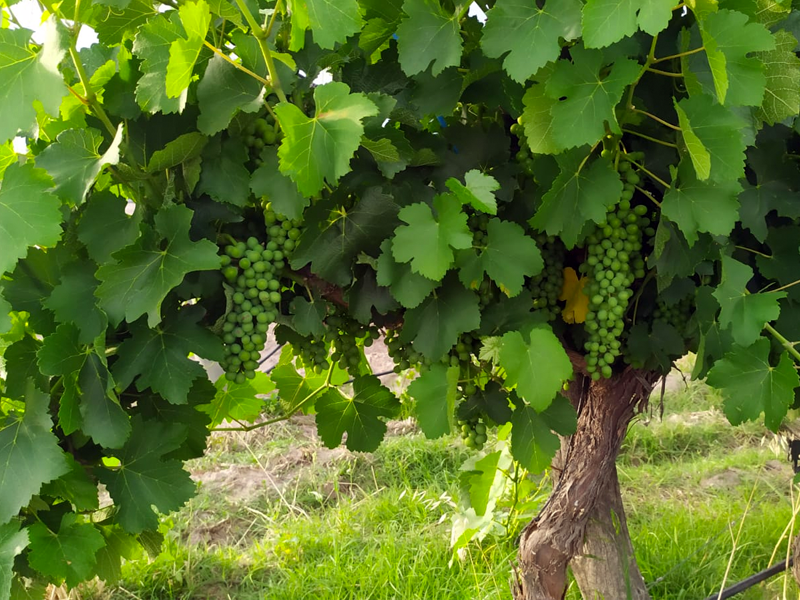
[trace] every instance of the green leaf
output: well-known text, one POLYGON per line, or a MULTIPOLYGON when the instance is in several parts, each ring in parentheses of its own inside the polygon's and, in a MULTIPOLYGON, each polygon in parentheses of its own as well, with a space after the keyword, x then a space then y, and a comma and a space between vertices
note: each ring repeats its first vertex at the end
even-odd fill
POLYGON ((293 181, 279 171, 277 148, 273 146, 263 148, 260 157, 263 163, 253 172, 249 187, 256 196, 267 199, 275 212, 284 216, 288 219, 301 219, 304 210, 310 203, 310 199, 301 194, 293 181))
POLYGON ((766 323, 776 320, 780 313, 779 300, 787 296, 785 292, 756 293, 752 294, 748 292, 746 286, 754 276, 752 268, 730 257, 722 256, 722 280, 713 294, 720 304, 721 309, 719 320, 722 327, 730 328, 736 344, 745 347, 754 343, 759 337, 766 323))
POLYGON ((93 524, 77 522, 77 514, 67 513, 62 518, 58 532, 51 531, 45 524, 40 522, 32 524, 29 528, 30 548, 28 555, 29 564, 40 573, 56 584, 66 581, 68 586, 75 586, 91 577, 96 563, 96 553, 105 543, 103 537, 93 524))
POLYGON ((350 161, 359 146, 364 130, 362 119, 377 114, 378 108, 363 93, 351 94, 349 86, 339 82, 333 82, 314 88, 315 116, 310 118, 305 116, 298 107, 292 104, 282 103, 274 108, 285 134, 278 153, 281 171, 291 177, 305 196, 313 196, 321 190, 326 182, 334 186, 341 177, 350 171, 350 161))
POLYGON ((53 16, 43 25, 44 43, 42 49, 38 52, 29 47, 29 39, 33 32, 27 29, 0 29, 0 81, 4 82, 0 95, 0 114, 4 115, 0 121, 0 143, 4 143, 16 135, 19 130, 26 131, 32 130, 37 124, 35 103, 39 103, 47 114, 57 116, 62 99, 68 92, 58 66, 66 51, 63 29, 57 26, 57 18, 53 16))
MULTIPOLYGON (((718 183, 736 181, 744 176, 745 143, 742 136, 743 123, 730 109, 715 103, 709 95, 697 95, 680 101, 676 106, 683 112, 684 116, 681 126, 688 122, 692 132, 690 139, 694 146, 698 139, 710 156, 709 180, 718 183)), ((706 165, 702 160, 699 164, 698 179, 706 173, 706 165)))
POLYGON ((432 73, 435 77, 448 67, 460 65, 462 50, 462 43, 457 15, 449 13, 435 0, 404 0, 403 9, 405 16, 397 29, 399 61, 404 72, 409 76, 426 71, 432 62, 432 73))
POLYGON ((587 0, 583 13, 583 36, 587 47, 598 48, 608 46, 625 38, 633 36, 639 28, 653 36, 666 28, 671 18, 674 4, 671 0, 587 0))
POLYGON ((577 430, 577 413, 575 409, 567 398, 559 393, 548 408, 540 414, 550 428, 557 433, 564 436, 574 435, 577 430))
POLYGON ((529 471, 533 473, 538 473, 549 467, 551 462, 560 446, 559 438, 551 431, 544 418, 527 404, 523 404, 514 411, 511 421, 512 425, 511 450, 514 459, 529 471))
POLYGON ((50 397, 36 389, 29 379, 25 395, 25 413, 20 417, 7 419, 0 431, 0 523, 6 523, 15 516, 39 491, 42 485, 65 474, 69 470, 62 451, 59 447, 57 438, 51 431, 52 423, 48 410, 50 397))
POLYGON ((24 165, 11 165, 5 172, 0 189, 0 274, 12 270, 19 258, 25 257, 29 246, 53 246, 60 240, 62 215, 59 200, 49 192, 53 182, 44 170, 35 168, 28 163, 24 165))
POLYGON ((13 521, 0 526, 0 598, 6 599, 10 597, 11 585, 14 578, 14 574, 13 570, 15 559, 29 544, 28 533, 26 529, 20 530, 20 523, 13 521))
POLYGON ((343 434, 347 433, 346 447, 352 451, 372 452, 381 444, 387 428, 384 420, 396 416, 400 408, 400 401, 372 375, 365 375, 355 379, 353 386, 355 395, 351 398, 345 396, 335 388, 329 388, 316 402, 317 415, 316 420, 319 435, 327 447, 332 448, 341 444, 343 434))
POLYGON ((337 43, 344 43, 348 37, 360 31, 363 23, 359 10, 358 0, 306 0, 308 20, 314 38, 314 42, 323 49, 333 49, 337 43))
POLYGON ((6 378, 3 396, 15 399, 23 399, 27 392, 31 381, 37 389, 49 390, 49 379, 38 370, 37 353, 41 345, 37 340, 25 334, 22 339, 18 340, 6 349, 3 357, 5 362, 6 378))
POLYGON ((18 156, 13 146, 13 143, 10 141, 4 144, 0 144, 0 180, 9 166, 18 162, 18 156))
POLYGON ((167 143, 164 148, 153 153, 150 158, 146 170, 150 173, 155 173, 169 169, 196 158, 200 157, 208 141, 207 137, 197 132, 190 132, 182 135, 167 143))
POLYGON ((55 332, 45 338, 37 354, 40 371, 44 374, 50 376, 66 375, 78 370, 82 367, 86 359, 86 349, 79 343, 79 332, 77 326, 73 323, 60 324, 55 332))
POLYGON ((618 175, 609 161, 602 159, 597 160, 579 170, 586 151, 575 151, 558 156, 560 172, 549 190, 542 198, 542 202, 530 222, 533 227, 550 235, 559 235, 569 250, 575 246, 587 221, 598 223, 605 220, 607 208, 616 203, 622 191, 622 183, 618 175))
POLYGON ((99 264, 108 262, 116 251, 133 244, 140 234, 139 227, 143 213, 136 211, 132 216, 128 216, 125 211, 127 204, 126 200, 107 192, 93 194, 84 210, 78 226, 78 238, 86 246, 89 256, 99 264), (108 235, 108 231, 114 231, 114 236, 108 235))
POLYGON ((572 47, 573 62, 559 59, 551 76, 546 83, 546 93, 553 100, 561 100, 551 107, 552 127, 551 134, 557 144, 565 148, 593 144, 604 136, 606 123, 613 133, 621 133, 614 109, 621 99, 625 88, 638 78, 641 67, 637 62, 626 58, 619 58, 607 68, 609 62, 600 50, 590 50, 572 47))
POLYGON ((208 4, 203 0, 197 0, 197 2, 187 2, 181 5, 178 10, 183 27, 186 33, 186 38, 182 37, 171 42, 169 50, 169 58, 166 73, 166 93, 169 98, 180 98, 193 80, 193 71, 211 21, 211 14, 208 4))
POLYGON ((499 365, 506 370, 506 385, 516 389, 520 396, 538 411, 543 411, 551 404, 557 392, 561 389, 564 382, 572 378, 573 372, 571 363, 561 343, 550 329, 538 328, 531 331, 529 341, 518 331, 506 333, 502 338, 499 365))
POLYGON ((184 206, 174 205, 160 210, 155 219, 155 230, 143 225, 141 237, 133 244, 114 254, 114 263, 101 266, 96 273, 101 283, 97 290, 97 295, 112 322, 118 323, 124 319, 131 323, 144 314, 148 314, 148 325, 154 328, 161 320, 161 304, 168 293, 181 283, 186 274, 195 271, 219 269, 220 263, 215 244, 207 240, 194 242, 188 237, 193 212, 184 206))
POLYGON ((249 157, 247 150, 241 140, 230 137, 224 140, 217 137, 210 140, 203 152, 203 167, 199 184, 196 193, 206 193, 218 202, 232 204, 239 207, 245 207, 250 200, 250 173, 246 167, 249 157))
POLYGON ((401 341, 413 341, 414 348, 433 362, 440 360, 456 343, 460 334, 477 329, 480 325, 480 312, 477 295, 463 287, 456 277, 451 275, 443 284, 436 294, 429 297, 419 306, 406 312, 404 326, 401 333, 401 341))
POLYGON ((687 116, 682 107, 673 99, 679 120, 679 124, 684 143, 691 159, 698 180, 704 181, 709 178, 711 169, 711 157, 709 152, 694 132, 687 116))
POLYGON ((463 249, 472 247, 472 235, 467 226, 467 215, 461 211, 461 202, 451 194, 437 196, 433 203, 433 211, 426 203, 416 203, 402 209, 399 214, 400 219, 409 225, 397 227, 392 247, 393 257, 399 262, 410 262, 413 271, 433 280, 441 280, 454 261, 453 249, 463 249))
POLYGON ((522 99, 524 109, 521 117, 527 143, 532 154, 558 154, 564 149, 556 140, 551 131, 553 124, 553 117, 551 111, 558 101, 551 98, 546 94, 546 83, 554 71, 555 63, 542 67, 536 77, 537 81, 529 86, 522 99))
POLYGON ((328 388, 325 385, 325 375, 318 375, 310 374, 305 377, 299 374, 291 364, 279 364, 272 372, 270 376, 278 391, 278 395, 286 409, 286 415, 299 410, 306 410, 312 406, 321 393, 328 388))
POLYGON ((800 59, 796 56, 794 49, 797 45, 797 41, 791 33, 781 30, 774 33, 775 49, 763 52, 756 53, 756 57, 763 65, 765 80, 765 93, 761 106, 756 112, 757 117, 772 125, 780 122, 789 117, 796 115, 800 112, 800 59))
POLYGON ((61 497, 73 504, 78 511, 94 511, 99 509, 99 496, 97 483, 89 475, 86 467, 76 461, 71 454, 64 454, 70 470, 59 478, 44 485, 40 495, 55 497, 61 497))
POLYGON ((487 226, 487 235, 485 239, 485 246, 480 256, 481 267, 498 286, 503 293, 510 297, 516 296, 522 291, 525 278, 534 276, 540 273, 544 267, 544 262, 536 242, 525 234, 521 226, 511 222, 495 218, 490 220, 487 226))
POLYGON ((767 278, 776 280, 781 286, 788 286, 788 293, 790 297, 796 296, 800 291, 793 283, 798 280, 797 265, 800 261, 800 227, 794 226, 783 226, 770 229, 766 242, 769 247, 769 255, 756 255, 756 261, 760 275, 767 278))
POLYGON ((0 334, 6 333, 11 329, 12 325, 11 318, 10 319, 11 305, 3 298, 1 290, 0 292, 0 334))
POLYGON ((77 381, 78 377, 73 374, 64 378, 63 382, 64 390, 59 401, 58 422, 58 426, 65 435, 70 435, 83 427, 82 418, 80 412, 80 391, 77 381))
POLYGON ((97 32, 100 43, 110 46, 121 44, 123 40, 132 38, 148 20, 156 14, 153 4, 150 0, 130 0, 127 7, 121 11, 109 8, 93 26, 97 32))
POLYGON ((385 315, 391 311, 399 308, 389 289, 378 285, 375 271, 367 267, 355 279, 353 285, 347 293, 346 298, 350 314, 362 324, 367 325, 373 321, 375 312, 381 315, 385 315))
POLYGON ((290 313, 295 316, 292 321, 295 329, 301 336, 311 336, 317 338, 322 337, 325 333, 325 326, 323 322, 327 312, 326 302, 322 301, 310 302, 303 297, 297 296, 292 301, 290 305, 290 313))
POLYGON ((170 315, 163 326, 151 330, 141 320, 129 325, 131 336, 118 347, 118 360, 114 363, 112 372, 120 389, 127 389, 135 380, 137 391, 143 391, 149 387, 172 404, 183 404, 187 402, 187 396, 194 380, 207 375, 200 362, 188 358, 190 353, 218 363, 225 357, 220 339, 209 330, 198 324, 205 312, 202 307, 196 305, 183 308, 175 315, 170 315))
POLYGON ((479 516, 485 515, 492 501, 499 499, 505 486, 505 473, 512 467, 512 457, 505 448, 488 454, 476 461, 471 466, 466 464, 462 468, 467 469, 460 477, 461 481, 467 483, 470 503, 475 512, 479 516))
POLYGON ((131 533, 138 533, 149 529, 156 530, 159 520, 152 507, 163 513, 178 509, 194 495, 195 487, 190 476, 181 466, 181 461, 164 457, 180 447, 186 435, 186 427, 181 424, 165 423, 158 421, 146 421, 137 415, 132 418, 132 435, 118 455, 121 465, 115 469, 98 469, 97 476, 105 484, 118 509, 116 518, 125 530, 131 533))
POLYGON ((257 112, 263 105, 264 86, 251 76, 234 67, 220 56, 215 55, 209 62, 197 89, 198 102, 200 113, 197 123, 198 129, 207 135, 213 135, 226 128, 238 111, 249 113, 257 112))
POLYGON ((291 259, 291 267, 296 270, 310 263, 312 271, 327 281, 343 287, 351 282, 353 263, 357 256, 363 253, 369 255, 377 254, 380 243, 392 233, 398 223, 397 216, 401 209, 394 197, 384 194, 381 187, 372 187, 363 192, 357 204, 348 211, 342 211, 335 197, 325 204, 318 203, 312 211, 305 213, 306 229, 291 259))
POLYGON ((256 379, 240 384, 228 381, 222 376, 215 383, 216 393, 211 403, 198 406, 199 410, 209 415, 211 419, 210 427, 215 427, 227 420, 253 422, 260 416, 264 406, 264 401, 257 396, 264 395, 275 389, 275 385, 269 377, 264 372, 256 372, 256 379))
POLYGON ((474 169, 469 171, 464 176, 466 186, 462 184, 454 178, 447 179, 446 186, 452 191, 462 204, 469 204, 476 210, 494 215, 497 215, 497 200, 494 193, 500 188, 500 184, 491 176, 482 173, 478 170, 474 169))
POLYGON ((119 448, 123 446, 128 438, 131 430, 131 426, 126 412, 120 405, 113 391, 114 384, 107 367, 103 360, 96 354, 92 352, 87 358, 79 375, 78 384, 81 393, 79 406, 82 422, 81 429, 99 445, 108 448, 119 448))
POLYGON ((561 50, 559 40, 571 41, 580 36, 582 3, 578 0, 548 0, 542 6, 523 0, 499 0, 488 13, 481 43, 484 54, 491 58, 498 58, 506 54, 503 64, 505 70, 513 80, 523 83, 543 66, 559 57, 561 50))
POLYGON ((713 78, 718 101, 722 104, 733 105, 758 106, 762 104, 766 82, 763 63, 755 57, 748 57, 749 53, 769 51, 775 49, 775 41, 769 31, 762 24, 748 21, 748 16, 742 13, 723 9, 707 15, 701 23, 701 35, 713 78))
POLYGON ((171 97, 166 93, 167 75, 172 43, 183 38, 185 32, 177 17, 177 11, 173 11, 169 16, 159 15, 149 19, 139 30, 133 45, 133 51, 142 61, 140 68, 142 75, 136 86, 136 100, 143 111, 152 112, 161 112, 165 114, 182 112, 185 107, 187 98, 187 89, 183 89, 182 93, 177 97, 171 97))
POLYGON ((391 288, 391 295, 405 308, 413 308, 417 306, 438 286, 437 282, 412 271, 410 264, 396 262, 391 252, 392 240, 388 239, 381 244, 381 253, 377 263, 377 284, 391 288))
POLYGON ((450 433, 452 416, 454 414, 459 374, 459 368, 435 363, 408 386, 408 394, 415 400, 415 412, 418 424, 427 438, 434 439, 450 433))
POLYGON ((698 238, 698 231, 724 236, 730 234, 739 218, 739 205, 738 196, 742 189, 738 181, 729 181, 712 184, 703 183, 696 178, 694 170, 684 160, 679 167, 679 182, 666 192, 662 201, 662 213, 679 226, 690 246, 694 245, 698 238))
POLYGON ((707 377, 708 384, 721 390, 726 398, 722 408, 732 425, 737 425, 748 420, 756 420, 763 411, 766 426, 773 431, 777 431, 789 407, 793 404, 795 396, 794 391, 800 384, 792 359, 786 352, 782 353, 777 366, 773 367, 769 362, 770 342, 765 338, 761 337, 748 347, 737 346, 714 365, 707 377))

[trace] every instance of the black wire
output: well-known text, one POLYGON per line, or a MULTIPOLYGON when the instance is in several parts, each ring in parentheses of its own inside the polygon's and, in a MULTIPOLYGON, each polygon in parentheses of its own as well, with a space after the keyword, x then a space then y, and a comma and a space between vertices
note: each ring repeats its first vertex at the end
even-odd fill
POLYGON ((259 367, 260 366, 264 363, 283 348, 283 344, 280 344, 268 354, 258 362, 259 367))

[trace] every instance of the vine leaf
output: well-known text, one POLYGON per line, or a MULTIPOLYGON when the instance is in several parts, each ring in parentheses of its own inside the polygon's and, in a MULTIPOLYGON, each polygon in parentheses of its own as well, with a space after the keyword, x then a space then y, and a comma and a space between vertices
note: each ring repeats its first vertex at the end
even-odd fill
MULTIPOLYGON (((311 407, 323 391, 327 388, 324 375, 309 374, 306 378, 298 372, 291 364, 280 364, 271 372, 271 378, 277 388, 279 397, 287 412, 306 411, 311 407)), ((283 355, 280 362, 283 363, 283 355)))
POLYGON ((40 103, 47 114, 57 116, 62 99, 68 92, 58 66, 67 50, 62 29, 57 26, 57 18, 53 15, 43 26, 44 43, 42 49, 36 52, 27 45, 33 32, 27 29, 0 29, 0 81, 4 81, 0 95, 0 114, 4 115, 0 121, 0 143, 4 143, 16 135, 19 130, 29 130, 35 127, 37 122, 35 103, 40 103))
POLYGON ((85 362, 87 353, 84 347, 79 343, 79 331, 75 323, 65 323, 58 326, 55 332, 46 337, 37 353, 39 368, 42 373, 49 376, 57 376, 70 374, 80 369, 85 362))
MULTIPOLYGON (((360 14, 358 0, 305 0, 308 22, 313 34, 314 42, 323 49, 333 49, 336 44, 344 43, 348 37, 360 31, 363 24, 363 20, 360 14)), ((300 4, 294 1, 294 5, 300 4)))
POLYGON ((378 448, 387 430, 384 419, 395 417, 400 408, 400 401, 373 375, 365 375, 355 379, 353 384, 354 394, 352 398, 345 396, 335 388, 329 388, 316 402, 316 421, 320 437, 327 447, 334 448, 341 443, 343 434, 347 433, 346 447, 352 451, 371 452, 378 448))
POLYGON ((773 367, 769 362, 770 342, 765 338, 761 337, 748 347, 736 346, 712 367, 706 379, 710 385, 721 390, 726 398, 723 407, 724 412, 731 424, 736 425, 748 420, 755 420, 763 412, 766 426, 773 431, 777 431, 789 407, 794 401, 794 391, 800 384, 792 359, 786 352, 782 352, 778 365, 773 367))
POLYGON ((327 312, 327 307, 325 301, 310 302, 301 296, 297 296, 292 301, 290 305, 290 313, 294 316, 292 321, 295 329, 301 336, 310 336, 318 338, 325 334, 325 326, 323 321, 327 312))
POLYGON ((683 160, 678 169, 679 183, 667 191, 662 200, 662 213, 680 227, 690 247, 698 240, 697 232, 700 231, 723 236, 730 234, 739 218, 739 203, 738 196, 742 189, 738 181, 728 181, 712 184, 700 182, 688 162, 683 160))
POLYGON ((197 89, 198 103, 200 114, 197 121, 198 129, 208 135, 213 135, 226 128, 238 111, 249 113, 257 112, 263 105, 264 99, 263 95, 264 87, 258 80, 231 65, 222 57, 215 55, 209 62, 197 89))
POLYGON ((247 150, 241 140, 234 138, 228 138, 224 140, 216 137, 211 139, 204 149, 202 157, 203 161, 203 167, 197 192, 206 193, 219 202, 231 204, 240 207, 246 206, 250 199, 250 173, 245 165, 249 159, 247 150))
POLYGON ((169 98, 178 98, 182 96, 193 79, 193 70, 211 22, 211 15, 209 5, 203 0, 199 0, 195 2, 186 2, 179 7, 178 12, 186 35, 171 42, 169 49, 169 58, 166 73, 166 93, 169 98))
POLYGON ((118 347, 118 359, 113 365, 113 374, 119 388, 126 389, 135 381, 137 390, 142 392, 149 387, 172 404, 186 404, 188 393, 195 379, 207 376, 201 363, 187 357, 192 353, 208 360, 219 362, 224 358, 223 348, 219 338, 198 323, 205 313, 202 307, 196 305, 187 307, 169 317, 162 326, 150 329, 141 320, 130 324, 131 336, 118 347))
POLYGON ((315 88, 314 95, 316 110, 314 117, 306 117, 297 106, 283 102, 274 108, 285 134, 278 152, 281 172, 289 175, 296 183, 301 193, 309 197, 318 193, 327 182, 334 186, 350 169, 350 160, 359 146, 364 130, 362 119, 378 114, 378 107, 362 93, 352 94, 346 83, 332 82, 315 88))
POLYGON ((539 71, 536 75, 536 81, 530 84, 522 99, 524 109, 521 117, 526 139, 531 152, 535 154, 558 154, 564 149, 556 140, 552 134, 553 122, 552 109, 558 101, 549 97, 546 92, 546 83, 552 75, 556 63, 550 63, 539 71))
POLYGON ((512 466, 512 457, 504 445, 503 449, 488 454, 478 460, 469 461, 462 467, 463 471, 460 476, 461 483, 467 485, 471 507, 474 509, 476 515, 481 516, 485 515, 491 504, 499 498, 505 486, 505 479, 503 472, 509 470, 512 466), (469 462, 475 462, 470 466, 469 462))
POLYGON ((179 21, 177 11, 172 11, 169 16, 159 15, 149 19, 139 30, 133 45, 133 52, 143 61, 140 68, 142 75, 136 84, 135 97, 142 110, 153 113, 160 112, 166 114, 182 112, 185 107, 188 95, 188 89, 184 88, 177 98, 169 96, 166 91, 168 66, 170 62, 170 53, 172 42, 183 38, 185 31, 179 21))
POLYGON ((588 0, 583 12, 583 37, 587 46, 596 48, 608 46, 626 37, 634 36, 638 28, 653 36, 666 28, 672 16, 674 3, 668 0, 588 0))
POLYGON ((607 210, 619 197, 622 191, 622 184, 618 175, 609 161, 603 159, 597 160, 580 170, 580 165, 586 152, 577 150, 557 156, 560 172, 548 192, 543 195, 541 204, 530 222, 533 227, 550 235, 559 235, 569 250, 575 246, 587 221, 598 223, 605 219, 607 210))
POLYGON ((763 65, 765 78, 765 94, 760 108, 756 112, 757 117, 772 125, 778 123, 800 112, 800 59, 796 56, 794 49, 797 45, 797 41, 792 34, 783 30, 774 33, 775 48, 755 55, 763 65))
POLYGON ((786 292, 778 292, 749 294, 746 287, 754 273, 752 268, 730 257, 722 256, 722 281, 713 294, 721 308, 719 318, 720 326, 730 328, 735 343, 746 348, 754 343, 760 336, 765 324, 778 318, 780 313, 779 300, 786 296, 786 292))
POLYGON ((567 323, 581 323, 585 322, 589 307, 589 299, 584 290, 585 286, 588 281, 588 277, 584 276, 578 277, 577 272, 571 267, 566 267, 563 271, 564 278, 559 300, 567 302, 561 312, 562 319, 567 323))
POLYGON ((206 136, 197 132, 192 132, 181 135, 175 139, 167 143, 163 149, 153 152, 147 165, 146 171, 149 173, 155 173, 166 170, 200 157, 208 141, 206 136))
POLYGON ((84 210, 83 215, 78 225, 78 238, 86 246, 89 256, 100 265, 110 260, 113 253, 133 243, 140 235, 139 227, 142 215, 140 211, 134 212, 133 216, 128 216, 125 211, 127 203, 125 199, 107 192, 93 193, 84 210), (114 236, 108 235, 108 231, 114 231, 114 236))
POLYGON ((113 323, 119 323, 124 319, 132 323, 144 314, 148 314, 148 326, 153 327, 161 322, 160 306, 168 293, 182 282, 186 274, 193 271, 219 269, 220 263, 215 244, 206 239, 194 243, 188 236, 193 212, 183 205, 173 205, 159 211, 155 218, 155 230, 143 224, 141 237, 135 242, 114 255, 114 263, 103 265, 97 270, 97 276, 101 283, 96 292, 102 306, 113 323))
POLYGON ((118 509, 116 518, 125 530, 131 533, 140 533, 146 530, 155 530, 158 526, 158 517, 151 507, 165 513, 178 509, 193 496, 195 488, 190 476, 182 467, 180 460, 164 457, 179 448, 186 438, 186 425, 143 420, 138 414, 132 420, 132 434, 118 455, 120 465, 114 470, 106 468, 98 469, 98 477, 106 486, 118 509))
POLYGON ((561 51, 559 39, 570 41, 580 36, 582 3, 578 0, 549 0, 540 8, 536 4, 520 0, 499 0, 488 13, 481 43, 484 53, 491 58, 499 58, 504 55, 503 67, 512 79, 520 83, 524 82, 546 64, 557 59, 561 51))
POLYGON ((415 401, 415 412, 418 424, 427 438, 434 439, 450 433, 452 416, 454 414, 457 395, 457 385, 459 377, 459 368, 440 364, 434 364, 410 384, 408 388, 408 393, 415 401))
POLYGON ((5 172, 0 190, 0 274, 12 270, 19 258, 25 257, 29 246, 53 246, 60 240, 62 215, 59 200, 49 192, 53 182, 44 170, 35 168, 28 163, 23 165, 12 165, 5 172))
POLYGON ((406 16, 397 28, 399 61, 403 71, 409 76, 424 72, 432 64, 431 73, 436 77, 446 68, 460 65, 462 50, 462 42, 457 14, 450 14, 435 0, 404 0, 403 9, 406 16))
POLYGON ((755 57, 748 57, 749 53, 770 51, 775 48, 775 41, 767 28, 760 23, 750 22, 747 15, 739 12, 723 9, 707 15, 700 23, 700 29, 706 54, 713 78, 718 101, 722 104, 734 106, 760 106, 763 100, 766 81, 763 64, 755 57))
POLYGON ((711 157, 709 151, 698 137, 693 130, 688 117, 682 107, 673 99, 674 104, 679 120, 679 124, 685 145, 695 170, 697 179, 703 181, 709 178, 711 170, 711 157))
POLYGON ((715 103, 710 96, 702 94, 683 99, 676 105, 683 112, 684 118, 681 127, 688 122, 691 132, 688 142, 694 149, 691 155, 698 177, 701 178, 708 173, 707 178, 716 183, 736 181, 744 177, 745 143, 742 135, 743 121, 727 107, 715 103), (698 140, 710 157, 710 170, 697 146, 698 140))
POLYGON ((303 211, 310 203, 310 199, 299 192, 296 184, 288 177, 281 173, 278 167, 278 159, 277 148, 273 146, 263 148, 260 157, 262 164, 253 172, 249 187, 255 195, 270 201, 272 207, 275 212, 284 216, 288 219, 301 219, 303 211))
POLYGON ((514 458, 524 467, 532 473, 539 473, 548 467, 560 446, 560 442, 558 436, 554 434, 542 416, 530 406, 524 403, 514 411, 511 420, 512 425, 511 446, 511 451, 514 458))
POLYGON ((468 204, 479 211, 494 215, 497 213, 497 200, 494 193, 500 188, 500 184, 492 177, 482 173, 477 169, 469 170, 464 176, 466 186, 453 177, 446 181, 446 185, 464 205, 468 204))
POLYGON ((478 289, 486 273, 495 282, 503 293, 510 297, 516 296, 522 291, 525 278, 534 276, 540 273, 544 267, 544 262, 536 242, 526 235, 522 227, 515 223, 494 218, 488 222, 484 245, 480 254, 469 251, 462 254, 457 262, 461 268, 459 274, 461 280, 464 285, 473 289, 478 289))
POLYGON ((436 281, 441 280, 454 261, 453 249, 464 249, 472 247, 473 237, 467 225, 467 215, 461 211, 461 204, 456 197, 447 194, 437 196, 433 202, 433 208, 422 202, 413 204, 402 209, 398 217, 408 225, 397 228, 392 246, 393 257, 400 263, 410 262, 412 271, 436 281))
POLYGON ((519 331, 509 332, 502 336, 499 358, 499 365, 506 370, 506 382, 509 387, 516 388, 518 394, 539 412, 543 411, 552 403, 553 399, 564 383, 572 377, 573 373, 572 365, 560 341, 550 329, 536 328, 531 331, 527 341, 519 331))
POLYGON ((15 521, 11 521, 0 526, 0 598, 10 598, 11 583, 14 578, 13 568, 15 559, 29 544, 29 539, 27 529, 20 530, 20 523, 15 521))
POLYGON ((25 394, 25 414, 8 417, 0 430, 0 523, 7 523, 38 493, 42 485, 63 475, 69 470, 64 454, 58 445, 58 438, 51 432, 52 424, 48 409, 50 397, 34 387, 33 382, 29 379, 25 394))
POLYGON ((59 134, 55 143, 46 147, 36 159, 36 165, 46 170, 55 183, 55 192, 59 197, 76 205, 81 205, 104 165, 116 165, 119 161, 119 147, 122 140, 122 127, 120 126, 114 139, 103 154, 98 153, 104 137, 98 131, 92 128, 82 129, 70 129, 59 134))
POLYGON ((264 407, 264 401, 257 396, 267 394, 275 389, 275 385, 265 373, 257 371, 255 379, 239 384, 226 380, 225 377, 220 377, 215 384, 216 394, 210 403, 198 406, 198 410, 209 415, 211 419, 211 427, 215 427, 227 420, 250 422, 255 421, 261 413, 264 407))
POLYGON ((612 63, 606 74, 606 67, 609 63, 602 51, 585 49, 577 46, 570 50, 574 61, 557 60, 553 73, 546 83, 546 93, 553 100, 560 100, 551 107, 552 127, 550 134, 561 147, 568 148, 595 143, 604 136, 606 123, 612 132, 621 133, 614 109, 621 99, 625 88, 638 78, 641 67, 637 62, 626 58, 619 58, 612 63))
POLYGON ((81 429, 98 444, 107 448, 119 448, 123 446, 130 435, 131 427, 128 416, 117 400, 113 390, 114 384, 104 360, 96 352, 88 355, 78 377, 78 385, 80 392, 80 401, 79 408, 82 422, 81 429))
POLYGON ((481 318, 477 295, 463 287, 453 274, 443 282, 441 289, 436 294, 429 297, 419 306, 406 312, 404 326, 400 335, 400 341, 407 342, 413 340, 414 348, 433 362, 440 360, 456 343, 460 334, 479 328, 481 318))
POLYGON ((0 292, 0 334, 7 333, 13 326, 10 315, 11 309, 11 305, 3 298, 1 289, 0 292))
POLYGON ((392 253, 392 239, 386 239, 381 246, 382 252, 377 261, 377 284, 390 288, 392 296, 405 308, 415 308, 437 287, 438 282, 412 271, 411 265, 407 263, 400 263, 395 260, 392 253))
POLYGON ((65 581, 68 586, 75 586, 91 577, 95 568, 97 551, 105 545, 104 538, 92 523, 77 522, 78 516, 74 513, 68 513, 63 516, 57 532, 52 531, 42 522, 33 523, 28 529, 30 548, 28 555, 29 565, 54 583, 59 584, 65 581))

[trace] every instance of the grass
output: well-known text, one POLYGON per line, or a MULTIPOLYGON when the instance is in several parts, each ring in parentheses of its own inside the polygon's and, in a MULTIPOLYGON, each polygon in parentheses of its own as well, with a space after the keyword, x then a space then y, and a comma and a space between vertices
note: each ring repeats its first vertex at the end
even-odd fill
MULTIPOLYGON (((402 600, 491 599, 510 598, 508 582, 516 548, 513 540, 489 540, 470 546, 461 560, 451 560, 449 519, 458 490, 458 468, 469 452, 453 439, 427 440, 401 424, 373 456, 320 449, 312 434, 313 422, 302 421, 279 425, 266 431, 214 437, 207 456, 190 466, 203 482, 197 497, 182 510, 166 519, 167 543, 159 557, 125 564, 120 587, 93 591, 88 597, 105 600, 156 599, 402 600)), ((703 599, 720 588, 742 515, 748 511, 727 580, 729 585, 768 566, 773 550, 791 516, 791 468, 763 443, 766 431, 756 423, 731 428, 719 412, 720 398, 700 383, 666 393, 663 420, 644 416, 631 426, 618 465, 628 519, 639 564, 654 599, 703 599)), ((782 577, 740 595, 743 600, 765 600, 782 596, 782 577)), ((574 584, 566 596, 572 600, 580 597, 574 584)), ((798 597, 792 582, 789 597, 798 597)))

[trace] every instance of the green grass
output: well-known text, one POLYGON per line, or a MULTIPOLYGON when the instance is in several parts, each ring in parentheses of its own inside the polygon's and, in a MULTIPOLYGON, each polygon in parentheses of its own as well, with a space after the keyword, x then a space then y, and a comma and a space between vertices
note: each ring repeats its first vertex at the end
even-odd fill
MULTIPOLYGON (((457 494, 457 472, 468 451, 452 439, 426 440, 418 433, 391 436, 374 455, 352 455, 339 451, 320 451, 311 434, 311 421, 278 426, 262 432, 215 437, 207 455, 191 466, 198 473, 237 473, 260 481, 243 497, 214 487, 213 478, 190 504, 167 520, 172 526, 164 552, 156 558, 125 564, 121 586, 94 593, 103 600, 192 598, 309 600, 482 599, 509 598, 510 565, 516 551, 514 540, 490 540, 471 545, 461 560, 452 560, 449 517, 457 494)), ((789 492, 792 471, 761 443, 766 431, 755 423, 732 428, 719 413, 720 398, 698 383, 665 395, 664 420, 642 416, 631 427, 618 464, 630 529, 640 567, 654 599, 702 599, 720 588, 743 513, 748 511, 727 580, 729 585, 766 567, 774 548, 792 514, 789 492)), ((783 581, 779 576, 767 586, 759 586, 736 598, 765 600, 780 597, 783 581)), ((580 598, 573 584, 567 598, 580 598)), ((245 487, 234 480, 236 492, 245 487)))

